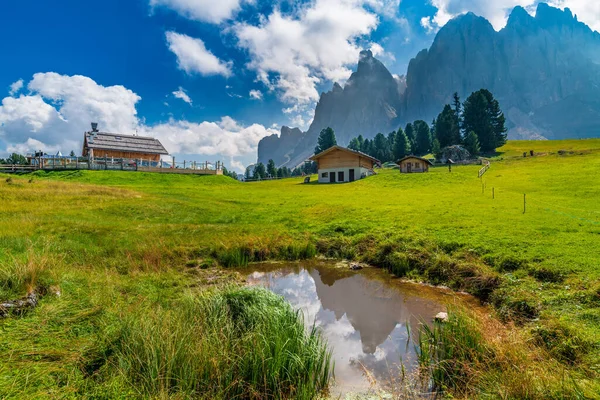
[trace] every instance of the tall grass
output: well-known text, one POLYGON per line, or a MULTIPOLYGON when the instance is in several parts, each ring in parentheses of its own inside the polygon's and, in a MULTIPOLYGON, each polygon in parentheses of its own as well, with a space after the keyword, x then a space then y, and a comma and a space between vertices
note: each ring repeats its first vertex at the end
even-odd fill
POLYGON ((48 280, 54 272, 54 268, 57 264, 57 260, 49 256, 46 251, 42 251, 36 252, 30 247, 25 256, 17 257, 13 257, 3 260, 0 259, 0 300, 6 300, 11 296, 22 296, 37 289, 37 285, 42 287, 38 289, 44 290, 48 284, 48 280))
POLYGON ((431 326, 423 324, 418 337, 418 353, 421 375, 421 379, 430 381, 433 391, 452 397, 467 398, 540 399, 586 399, 594 391, 595 383, 591 383, 587 388, 577 383, 586 381, 556 361, 548 358, 540 349, 530 345, 530 339, 515 331, 507 337, 503 332, 504 328, 494 324, 482 324, 482 320, 466 310, 454 310, 449 313, 449 320, 445 322, 436 322, 431 326))
POLYGON ((327 388, 332 371, 331 354, 325 342, 315 329, 306 332, 300 313, 294 311, 284 299, 264 289, 250 289, 231 288, 220 291, 211 291, 195 297, 188 296, 177 308, 167 309, 160 308, 135 314, 127 319, 120 333, 113 364, 144 397, 178 396, 229 399, 236 398, 257 399, 314 398, 327 388))

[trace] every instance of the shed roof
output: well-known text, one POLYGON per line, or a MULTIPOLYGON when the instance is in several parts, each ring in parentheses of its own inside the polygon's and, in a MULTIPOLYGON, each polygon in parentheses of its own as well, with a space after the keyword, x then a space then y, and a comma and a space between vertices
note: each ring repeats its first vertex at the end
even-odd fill
POLYGON ((358 155, 359 156, 369 159, 377 163, 381 162, 377 159, 368 155, 368 154, 358 151, 347 148, 341 146, 335 145, 321 152, 310 157, 310 160, 316 161, 318 159, 335 150, 339 150, 358 155))
POLYGON ((397 161, 396 163, 399 164, 404 161, 408 159, 417 159, 427 163, 430 165, 433 165, 433 163, 429 160, 425 158, 412 155, 408 155, 397 161))
POLYGON ((158 154, 165 155, 169 153, 164 147, 159 140, 150 137, 126 135, 102 132, 87 132, 85 135, 85 146, 90 149, 119 151, 152 154, 158 154))

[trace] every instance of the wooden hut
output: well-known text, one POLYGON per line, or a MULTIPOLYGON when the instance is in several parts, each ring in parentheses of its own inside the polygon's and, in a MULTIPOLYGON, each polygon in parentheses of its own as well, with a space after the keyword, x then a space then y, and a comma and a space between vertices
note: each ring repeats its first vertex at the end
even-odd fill
POLYGON ((334 146, 311 157, 310 160, 315 161, 318 165, 318 183, 351 182, 368 176, 374 174, 373 167, 381 162, 378 160, 364 153, 339 146, 334 146))
POLYGON ((420 157, 409 155, 397 161, 398 166, 399 165, 401 173, 421 173, 429 171, 429 166, 433 165, 432 162, 427 159, 420 157))
POLYGON ((84 133, 83 149, 82 154, 84 157, 89 156, 91 159, 109 157, 107 158, 130 159, 136 160, 139 159, 153 163, 159 163, 161 155, 167 155, 168 151, 164 147, 159 140, 149 137, 101 132, 97 130, 97 124, 92 124, 92 131, 84 133))

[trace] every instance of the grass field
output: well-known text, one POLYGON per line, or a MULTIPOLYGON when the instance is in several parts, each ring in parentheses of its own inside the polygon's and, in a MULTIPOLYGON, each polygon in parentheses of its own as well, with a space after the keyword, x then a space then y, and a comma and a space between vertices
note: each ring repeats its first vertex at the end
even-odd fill
MULTIPOLYGON (((205 287, 237 279, 232 269, 221 269, 267 259, 292 260, 321 255, 364 260, 400 275, 468 291, 491 304, 490 311, 509 330, 517 330, 541 351, 541 359, 563 366, 584 397, 594 397, 600 390, 600 140, 509 142, 492 160, 492 166, 482 179, 477 179, 478 166, 454 166, 451 174, 446 168, 433 168, 429 174, 400 175, 396 170, 381 170, 378 175, 355 183, 334 185, 302 184, 300 178, 242 184, 226 177, 173 175, 101 171, 41 172, 18 177, 3 175, 0 184, 0 300, 24 296, 29 286, 60 287, 61 297, 46 295, 37 309, 25 315, 0 320, 0 397, 35 397, 45 392, 56 398, 73 396, 154 396, 195 393, 193 387, 171 389, 169 385, 137 391, 126 361, 136 358, 114 344, 140 340, 125 334, 127 315, 145 315, 143 310, 160 308, 173 313, 195 291, 205 292, 205 287), (531 149, 538 154, 534 157, 521 157, 531 149)), ((303 396, 310 398, 323 383, 322 367, 316 370, 303 396)), ((133 324, 152 324, 163 319, 156 309, 154 322, 139 318, 133 324)), ((255 394, 286 385, 276 381, 270 387, 253 388, 255 394)), ((319 349, 319 338, 298 337, 298 341, 313 340, 319 349)), ((219 290, 203 295, 218 298, 223 294, 219 290)), ((210 395, 226 397, 227 393, 221 390, 210 395)), ((531 389, 532 398, 543 389, 531 389)), ((180 329, 195 329, 188 324, 180 329)))

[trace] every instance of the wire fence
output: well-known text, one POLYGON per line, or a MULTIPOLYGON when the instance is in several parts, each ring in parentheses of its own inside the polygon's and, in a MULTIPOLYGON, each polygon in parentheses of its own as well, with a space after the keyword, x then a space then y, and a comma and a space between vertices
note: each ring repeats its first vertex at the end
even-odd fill
POLYGON ((492 200, 499 199, 503 199, 506 194, 510 195, 515 200, 515 204, 522 206, 523 214, 528 213, 531 209, 535 209, 551 213, 555 215, 595 225, 600 225, 600 210, 590 209, 565 205, 540 199, 536 192, 525 193, 526 191, 521 192, 514 189, 499 185, 494 185, 488 188, 486 182, 482 182, 482 194, 490 196, 492 200))

